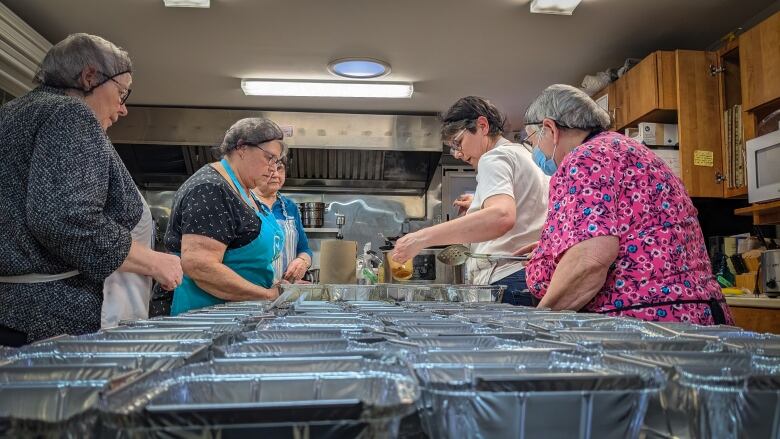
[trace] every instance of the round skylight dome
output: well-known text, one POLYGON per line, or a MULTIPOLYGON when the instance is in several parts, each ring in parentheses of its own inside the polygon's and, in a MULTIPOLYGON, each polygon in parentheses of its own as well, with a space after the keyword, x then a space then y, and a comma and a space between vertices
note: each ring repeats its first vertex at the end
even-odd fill
POLYGON ((337 76, 353 79, 367 79, 380 77, 388 74, 391 70, 389 64, 378 60, 367 58, 344 58, 332 61, 328 65, 328 70, 333 74, 337 76))

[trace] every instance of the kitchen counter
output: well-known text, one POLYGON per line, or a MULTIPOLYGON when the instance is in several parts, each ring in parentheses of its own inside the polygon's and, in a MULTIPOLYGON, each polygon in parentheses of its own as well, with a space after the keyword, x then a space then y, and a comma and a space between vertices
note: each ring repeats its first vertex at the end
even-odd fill
POLYGON ((764 295, 756 298, 753 294, 741 296, 727 296, 726 301, 734 318, 736 326, 749 330, 759 332, 767 332, 776 334, 780 334, 780 298, 770 298, 764 295))
POLYGON ((729 306, 734 307, 768 308, 776 309, 780 309, 780 297, 776 298, 771 298, 764 295, 757 297, 751 294, 750 295, 736 296, 726 296, 726 301, 729 306))

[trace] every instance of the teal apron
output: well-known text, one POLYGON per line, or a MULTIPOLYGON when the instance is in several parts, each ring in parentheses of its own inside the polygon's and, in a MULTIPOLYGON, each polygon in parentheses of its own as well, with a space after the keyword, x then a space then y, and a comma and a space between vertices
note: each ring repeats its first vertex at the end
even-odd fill
MULTIPOLYGON (((261 223, 259 236, 248 244, 239 248, 226 250, 222 263, 248 281, 268 289, 273 285, 274 275, 273 262, 279 257, 284 246, 284 233, 270 210, 262 202, 256 202, 260 209, 255 211, 261 223)), ((206 307, 227 302, 216 297, 199 288, 191 278, 185 275, 181 285, 175 289, 171 314, 176 315, 195 309, 206 307)), ((252 207, 254 196, 250 198, 239 183, 232 169, 226 160, 222 159, 221 163, 241 196, 252 207)))

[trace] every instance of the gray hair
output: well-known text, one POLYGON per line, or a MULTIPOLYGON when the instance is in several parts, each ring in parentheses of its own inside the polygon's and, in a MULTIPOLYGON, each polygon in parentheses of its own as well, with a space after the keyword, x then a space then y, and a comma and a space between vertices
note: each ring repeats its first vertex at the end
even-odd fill
POLYGON ((546 118, 554 120, 556 124, 564 128, 574 128, 592 132, 606 131, 610 125, 610 115, 583 91, 570 85, 556 84, 548 87, 535 99, 526 112, 524 118, 526 124, 539 124, 546 118))
POLYGON ((230 154, 241 146, 248 145, 256 146, 268 142, 276 140, 282 145, 282 157, 286 152, 286 146, 283 141, 284 133, 278 125, 269 119, 261 118, 245 118, 236 122, 228 129, 222 142, 219 148, 219 152, 223 155, 230 154))
POLYGON ((78 33, 70 35, 55 45, 48 51, 33 79, 37 83, 54 87, 81 89, 80 76, 83 70, 88 67, 93 67, 108 78, 132 71, 132 64, 127 52, 119 47, 101 37, 84 33, 78 33))

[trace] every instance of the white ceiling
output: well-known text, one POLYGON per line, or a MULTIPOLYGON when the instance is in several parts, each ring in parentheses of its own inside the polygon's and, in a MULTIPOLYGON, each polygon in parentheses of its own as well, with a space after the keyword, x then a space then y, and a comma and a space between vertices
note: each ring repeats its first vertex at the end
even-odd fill
POLYGON ((517 127, 527 104, 547 85, 559 82, 580 85, 583 75, 621 64, 626 57, 641 57, 656 49, 704 49, 734 28, 767 10, 778 9, 779 0, 584 0, 571 17, 530 14, 527 0, 211 0, 211 9, 164 8, 162 0, 0 0, 52 43, 72 32, 86 32, 100 35, 127 49, 134 63, 134 85, 129 104, 357 112, 437 112, 445 110, 458 97, 471 94, 487 97, 508 113, 512 124, 517 127), (333 58, 365 56, 389 61, 393 72, 384 80, 413 82, 416 90, 412 99, 359 99, 246 97, 239 88, 241 77, 315 79, 332 79, 325 66, 333 58))

